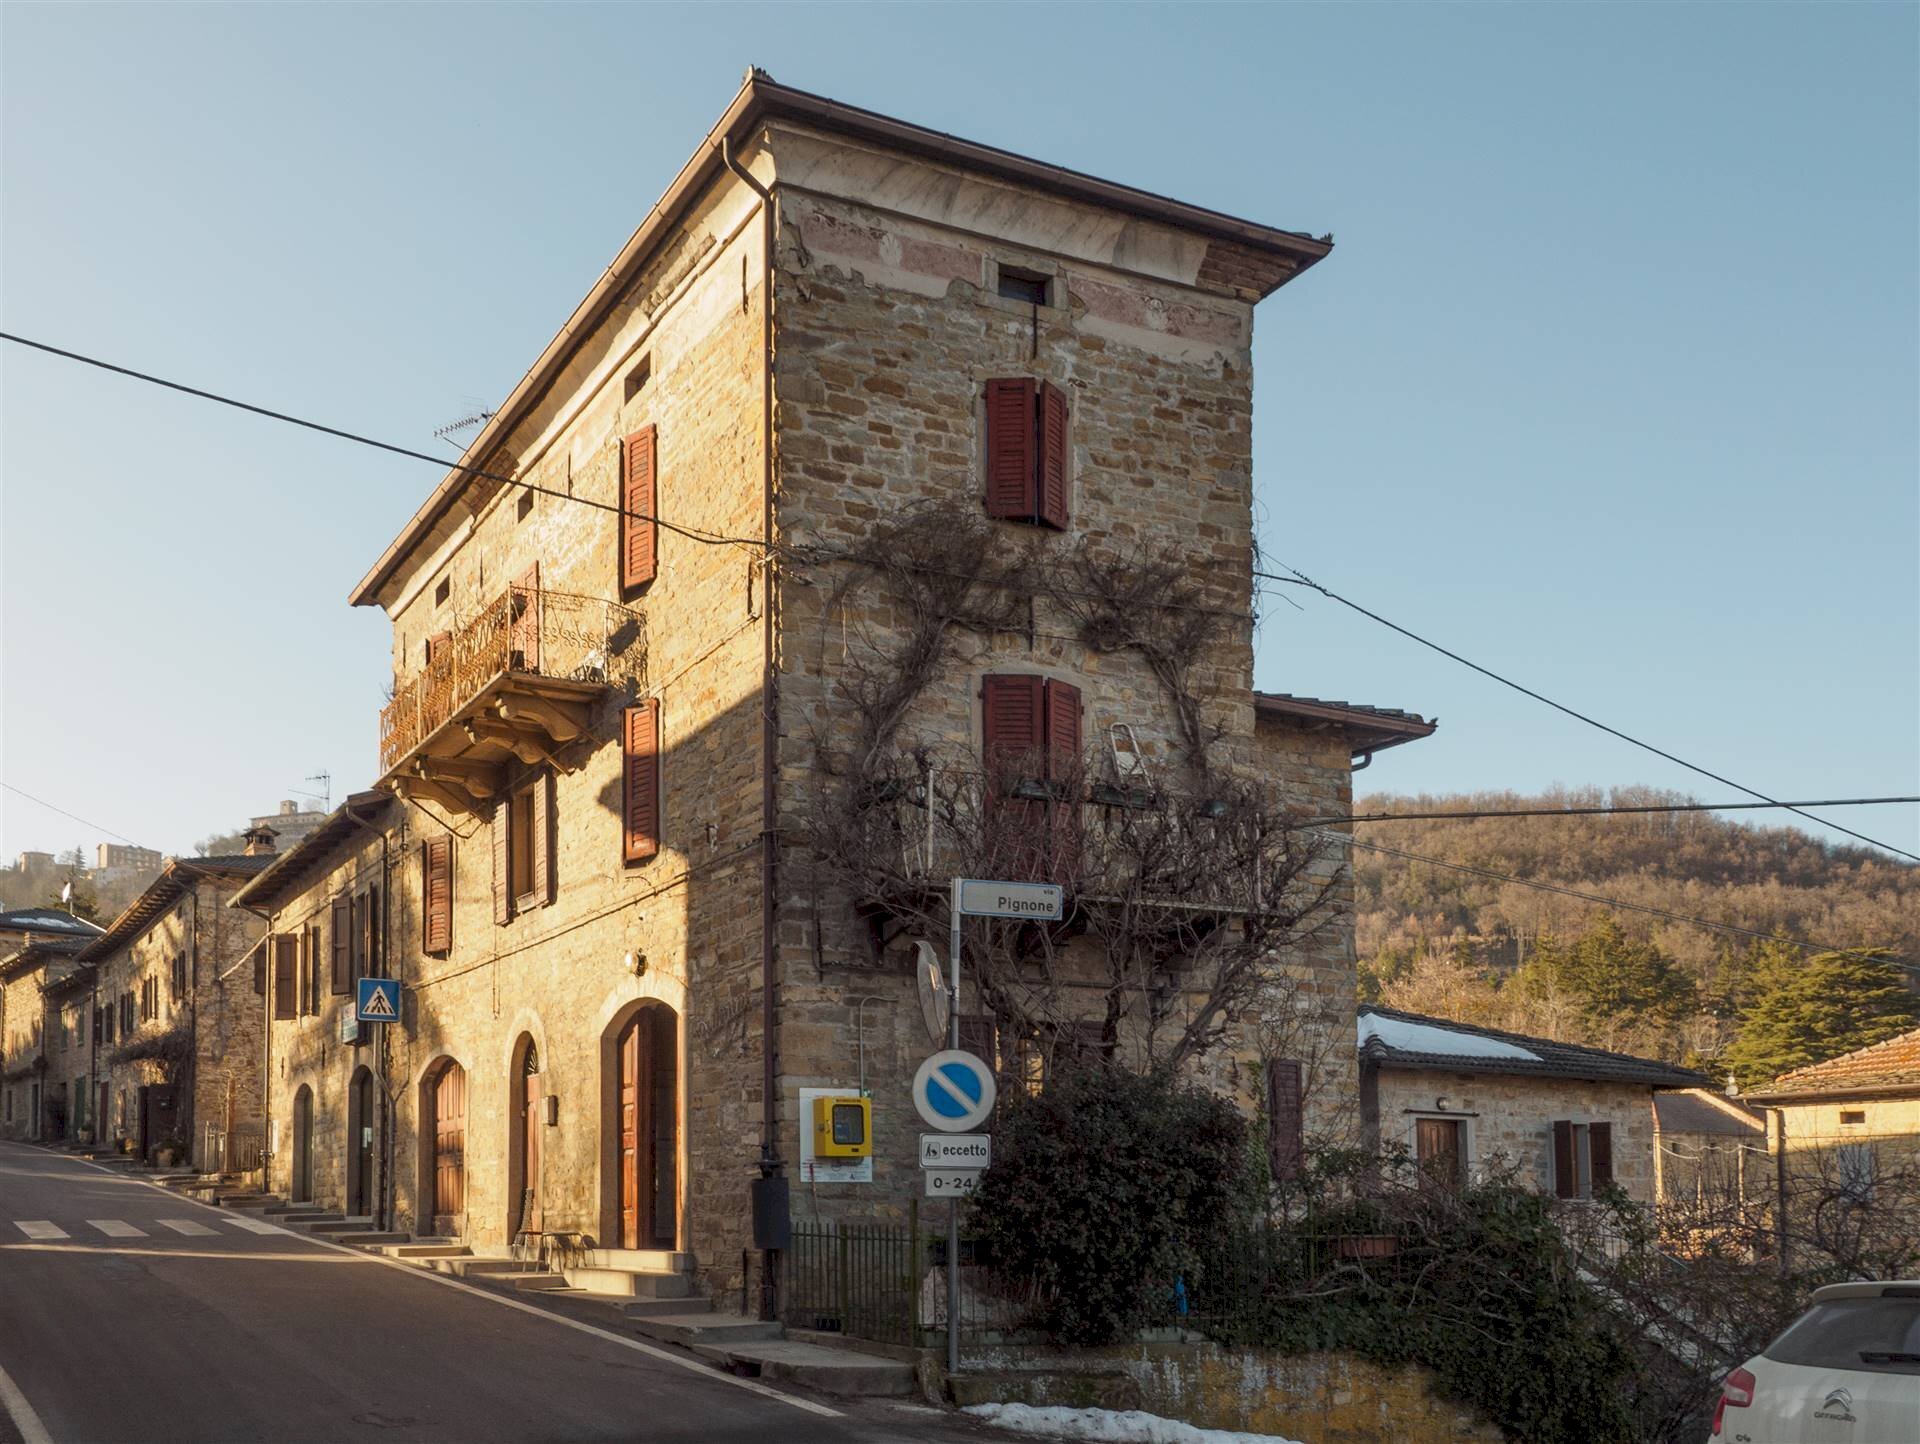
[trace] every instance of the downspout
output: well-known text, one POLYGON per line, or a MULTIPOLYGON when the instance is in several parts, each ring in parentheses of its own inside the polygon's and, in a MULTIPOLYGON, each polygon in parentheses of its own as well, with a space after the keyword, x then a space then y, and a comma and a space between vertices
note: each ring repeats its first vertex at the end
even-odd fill
MULTIPOLYGON (((190 943, 190 971, 188 999, 190 1051, 183 1079, 186 1095, 188 1159, 193 1157, 193 1135, 195 1131, 202 1131, 197 1105, 199 1039, 198 1034, 197 991, 200 951, 199 877, 190 875, 191 883, 190 894, 193 915, 190 943)), ((181 1116, 182 1111, 176 1102, 176 1119, 181 1116)))
POLYGON ((771 1319, 775 1308, 775 1269, 786 1240, 785 1182, 779 1147, 776 1048, 777 895, 777 782, 778 683, 775 574, 773 549, 775 536, 773 398, 774 337, 772 308, 776 241, 774 196, 735 158, 730 137, 721 137, 721 158, 728 169, 761 200, 763 233, 762 343, 763 347, 763 524, 766 552, 762 560, 762 592, 764 672, 762 694, 762 1014, 763 1112, 755 1243, 762 1251, 760 1315, 771 1319))
MULTIPOLYGON (((379 1171, 375 1189, 375 1220, 377 1228, 384 1230, 390 1218, 389 1195, 393 1187, 394 1118, 397 1112, 395 1101, 389 1091, 386 1057, 389 1025, 379 1025, 381 1029, 375 1049, 379 1077, 381 1101, 379 1171)), ((379 837, 381 848, 381 882, 379 930, 380 962, 384 976, 392 976, 390 947, 391 879, 388 833, 356 813, 349 802, 342 805, 341 811, 348 820, 379 837)))

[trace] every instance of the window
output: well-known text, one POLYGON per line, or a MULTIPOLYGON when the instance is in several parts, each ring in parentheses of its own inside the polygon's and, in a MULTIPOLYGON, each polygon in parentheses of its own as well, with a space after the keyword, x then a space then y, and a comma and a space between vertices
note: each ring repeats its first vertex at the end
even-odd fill
POLYGON ((188 981, 188 961, 186 953, 182 952, 173 959, 172 984, 173 997, 177 1001, 184 999, 187 991, 188 981))
POLYGON ((1551 1125, 1551 1160, 1553 1191, 1558 1198, 1587 1199, 1611 1185, 1613 1179, 1610 1122, 1561 1120, 1551 1125))
POLYGON ((516 504, 516 523, 523 521, 531 514, 535 504, 535 493, 530 490, 524 490, 520 495, 516 504))
POLYGON ((1920 1375, 1920 1300, 1909 1291, 1892 1285, 1880 1296, 1840 1297, 1816 1304, 1763 1351, 1765 1357, 1775 1362, 1825 1370, 1920 1375))
POLYGON ((624 400, 629 403, 647 386, 651 376, 651 355, 641 358, 640 362, 626 375, 624 387, 624 400))
POLYGON ((1840 1195, 1845 1199, 1856 1204, 1866 1204, 1872 1200, 1877 1176, 1877 1157, 1873 1144, 1865 1142, 1841 1144, 1835 1151, 1840 1195))
POLYGON ((496 802, 493 827, 496 922, 504 925, 518 911, 552 903, 554 895, 552 863, 552 775, 543 771, 496 802))
POLYGON ((622 516, 620 530, 620 588, 623 596, 649 585, 657 575, 656 517, 658 504, 656 427, 649 425, 626 436, 623 442, 622 516))
POLYGON ((1069 416, 1065 393, 1052 384, 1027 377, 988 380, 985 401, 986 511, 989 516, 1065 529, 1069 522, 1069 416))
POLYGON ((434 603, 437 608, 446 604, 450 598, 451 581, 450 577, 441 579, 435 587, 434 596, 434 603))
POLYGON ((661 845, 661 777, 659 700, 648 699, 623 712, 623 861, 629 865, 645 862, 657 855, 661 845))
POLYGON ((1465 1185, 1467 1174, 1466 1121, 1459 1118, 1418 1117, 1414 1124, 1414 1158, 1421 1181, 1438 1187, 1455 1188, 1465 1185))
POLYGON ((346 995, 353 991, 353 959, 354 933, 351 901, 345 894, 331 899, 329 906, 329 988, 332 995, 346 995))
POLYGON ((273 1017, 277 1020, 293 1019, 296 1015, 298 1002, 297 991, 298 942, 292 934, 283 934, 272 937, 273 961, 273 1017))
POLYGON ((1853 1126, 1864 1125, 1866 1120, 1864 1110, 1841 1110, 1839 1117, 1839 1123, 1843 1126, 1853 1126))
POLYGON ((452 914, 453 859, 453 837, 448 834, 424 839, 422 843, 422 885, 423 951, 431 955, 446 955, 450 950, 452 914))
POLYGON ((1269 1059, 1266 1068, 1266 1108, 1270 1173, 1274 1182, 1287 1182, 1299 1176, 1304 1159, 1303 1072, 1301 1063, 1295 1060, 1269 1059))
POLYGON ((982 680, 983 759, 989 802, 985 840, 988 866, 1012 870, 991 875, 1069 882, 1077 871, 1079 859, 1079 780, 1081 773, 1081 693, 1071 684, 1027 674, 992 674, 982 680))
POLYGON ((1041 306, 1048 305, 1049 277, 1039 273, 1002 265, 998 267, 997 292, 1002 297, 1041 306))

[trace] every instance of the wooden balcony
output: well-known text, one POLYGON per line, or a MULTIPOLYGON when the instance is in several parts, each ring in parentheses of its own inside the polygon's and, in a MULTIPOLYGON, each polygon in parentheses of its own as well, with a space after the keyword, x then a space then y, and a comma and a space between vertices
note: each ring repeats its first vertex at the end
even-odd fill
POLYGON ((381 784, 403 797, 427 800, 467 814, 489 811, 511 762, 565 764, 565 748, 586 733, 590 705, 613 685, 644 685, 646 660, 645 621, 640 614, 605 599, 524 587, 504 589, 472 622, 432 643, 429 665, 401 686, 380 714, 381 784))

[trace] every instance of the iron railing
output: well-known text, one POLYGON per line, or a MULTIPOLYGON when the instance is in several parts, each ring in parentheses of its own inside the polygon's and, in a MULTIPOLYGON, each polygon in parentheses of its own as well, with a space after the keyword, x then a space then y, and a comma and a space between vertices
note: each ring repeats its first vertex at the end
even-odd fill
POLYGON ((264 1135, 259 1124, 244 1125, 231 1129, 221 1129, 218 1124, 210 1122, 203 1126, 201 1171, 209 1173, 246 1173, 261 1167, 264 1135))
POLYGON ((431 659, 421 671, 397 688, 391 701, 379 712, 381 772, 390 772, 494 680, 509 673, 579 682, 643 681, 646 655, 644 621, 640 614, 603 598, 512 586, 499 594, 471 621, 430 646, 431 659))

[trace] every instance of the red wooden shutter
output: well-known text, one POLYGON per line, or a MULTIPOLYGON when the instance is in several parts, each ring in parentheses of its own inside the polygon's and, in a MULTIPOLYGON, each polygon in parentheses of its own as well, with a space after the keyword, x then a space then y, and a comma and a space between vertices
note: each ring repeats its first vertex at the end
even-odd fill
POLYGON ((549 906, 554 899, 552 831, 553 807, 553 778, 551 773, 544 773, 533 783, 531 813, 531 874, 534 896, 539 906, 549 906))
POLYGON ((1041 765, 1038 755, 1045 729, 1045 681, 1040 676, 1017 674, 987 675, 983 681, 983 751, 990 777, 1012 768, 1030 768, 1037 772, 1041 765))
POLYGON ((540 669, 541 608, 539 562, 537 561, 514 582, 511 589, 511 617, 510 665, 516 669, 537 673, 540 669))
POLYGON ((989 516, 1032 520, 1037 513, 1035 440, 1036 384, 1032 378, 990 379, 986 387, 986 437, 987 483, 986 511, 989 516))
POLYGON ((368 886, 365 896, 366 929, 365 942, 366 974, 372 976, 382 976, 383 948, 383 925, 380 888, 377 884, 368 886))
POLYGON ((1551 1125, 1554 1193, 1558 1198, 1578 1197, 1578 1180, 1575 1166, 1573 1124, 1567 1120, 1558 1120, 1551 1125))
POLYGON ((1038 517, 1044 523, 1062 529, 1068 527, 1068 411, 1065 393, 1047 382, 1039 387, 1039 418, 1038 517))
POLYGON ((1052 779, 1071 780, 1080 772, 1082 740, 1081 725, 1082 704, 1079 689, 1067 683, 1049 680, 1045 684, 1045 716, 1047 751, 1047 776, 1052 779))
POLYGON ((624 711, 623 722, 624 798, 624 862, 642 862, 658 854, 660 844, 660 772, 658 699, 648 699, 624 711))
POLYGON ((293 936, 277 935, 272 939, 274 988, 273 992, 274 1006, 273 1015, 275 1019, 293 1019, 296 1015, 296 944, 293 936))
POLYGON ((329 911, 329 938, 331 958, 330 991, 337 996, 352 991, 352 926, 348 899, 343 896, 332 900, 329 911))
POLYGON ((453 840, 450 834, 425 839, 422 844, 423 928, 423 951, 432 954, 444 954, 450 951, 452 910, 452 860, 453 840))
POLYGON ((1592 1122, 1588 1129, 1589 1142, 1591 1190, 1596 1195, 1613 1181, 1613 1176, 1610 1122, 1592 1122))
POLYGON ((442 631, 429 636, 427 640, 427 664, 429 671, 449 656, 452 642, 452 631, 442 631))
POLYGON ((1082 771, 1081 693, 1071 684, 1050 680, 1045 683, 1046 778, 1069 786, 1054 789, 1054 795, 1047 804, 1047 880, 1070 887, 1080 871, 1081 857, 1079 781, 1082 771))
POLYGON ((1271 1059, 1266 1066, 1269 1161, 1273 1182, 1283 1183, 1298 1177, 1304 1155, 1302 1065, 1296 1060, 1271 1059))
POLYGON ((492 871, 495 925, 505 925, 513 917, 513 904, 509 866, 511 798, 504 795, 496 800, 492 822, 492 871))
POLYGON ((655 426, 649 425, 625 437, 623 448, 621 555, 621 589, 634 589, 651 582, 657 573, 657 527, 654 519, 657 507, 657 455, 655 426))

